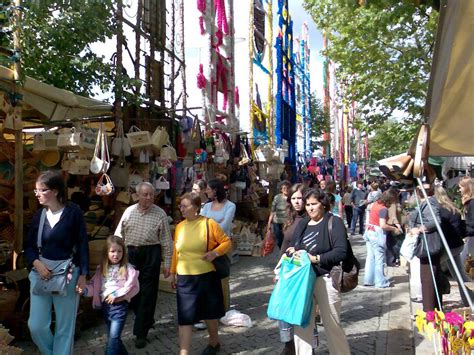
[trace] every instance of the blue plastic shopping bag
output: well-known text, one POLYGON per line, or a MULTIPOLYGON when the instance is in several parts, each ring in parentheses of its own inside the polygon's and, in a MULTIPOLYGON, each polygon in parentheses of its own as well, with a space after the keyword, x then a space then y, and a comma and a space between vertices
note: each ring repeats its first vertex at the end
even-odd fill
POLYGON ((299 258, 291 257, 292 258, 284 257, 281 264, 278 281, 271 295, 267 311, 267 314, 270 319, 282 320, 290 324, 306 327, 309 323, 313 302, 313 289, 316 276, 306 251, 301 253, 299 258))

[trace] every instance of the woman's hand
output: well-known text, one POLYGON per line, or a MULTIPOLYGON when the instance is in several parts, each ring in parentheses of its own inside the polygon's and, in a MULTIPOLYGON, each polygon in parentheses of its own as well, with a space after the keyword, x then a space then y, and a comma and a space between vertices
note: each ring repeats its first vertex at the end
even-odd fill
POLYGON ((216 258, 219 256, 217 252, 213 251, 209 251, 201 258, 204 260, 211 262, 216 258))
POLYGON ((287 248, 286 252, 287 256, 292 256, 295 252, 296 251, 294 247, 291 247, 287 248))
POLYGON ((320 259, 319 255, 314 255, 307 253, 309 260, 310 258, 311 263, 315 264, 319 264, 320 260, 320 259))
POLYGON ((176 289, 176 275, 174 274, 170 274, 170 284, 172 289, 176 289))
POLYGON ((38 259, 36 259, 35 261, 34 259, 33 265, 40 276, 43 280, 47 280, 51 278, 51 274, 50 272, 44 264, 38 259))

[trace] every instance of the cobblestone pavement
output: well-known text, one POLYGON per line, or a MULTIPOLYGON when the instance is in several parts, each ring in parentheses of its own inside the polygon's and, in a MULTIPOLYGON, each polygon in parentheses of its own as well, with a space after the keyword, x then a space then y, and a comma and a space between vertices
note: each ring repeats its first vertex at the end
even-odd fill
MULTIPOLYGON (((407 273, 404 268, 388 268, 387 273, 395 287, 379 290, 372 288, 357 287, 354 291, 343 295, 341 319, 353 354, 414 354, 413 330, 410 318, 410 298, 407 273)), ((222 326, 220 330, 221 354, 279 354, 282 349, 276 322, 268 319, 266 313, 269 298, 273 287, 272 278, 272 270, 277 260, 277 250, 271 255, 265 258, 253 257, 240 257, 240 261, 232 266, 231 289, 231 303, 233 308, 249 315, 253 323, 253 328, 239 328, 222 326)), ((178 338, 175 295, 160 291, 156 314, 155 328, 150 331, 147 347, 138 351, 134 346, 132 329, 133 313, 130 314, 122 337, 127 348, 131 354, 178 354, 178 338)), ((105 327, 100 320, 96 325, 82 331, 75 343, 75 354, 102 354, 106 338, 105 327)), ((207 331, 194 331, 192 352, 198 355, 207 344, 207 331)), ((365 244, 360 235, 351 237, 354 251, 362 263, 365 259, 365 244)), ((319 326, 320 344, 316 354, 328 354, 323 327, 319 326)), ((24 349, 26 354, 36 354, 35 346, 30 342, 24 341, 16 344, 24 349)), ((363 271, 360 276, 360 284, 362 284, 363 271)))

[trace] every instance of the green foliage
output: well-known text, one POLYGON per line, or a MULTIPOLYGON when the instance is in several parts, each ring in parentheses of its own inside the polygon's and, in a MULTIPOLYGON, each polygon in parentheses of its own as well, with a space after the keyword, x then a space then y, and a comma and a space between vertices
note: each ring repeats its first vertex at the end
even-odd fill
MULTIPOLYGON (((92 52, 90 44, 104 41, 111 38, 116 32, 113 1, 109 0, 93 1, 89 0, 61 1, 48 1, 25 2, 25 9, 22 26, 22 61, 24 74, 57 87, 69 90, 77 94, 88 96, 94 96, 98 88, 103 92, 112 91, 115 80, 115 66, 111 58, 106 58, 102 55, 92 52)), ((130 91, 135 82, 125 74, 116 80, 120 88, 130 91)))
POLYGON ((315 93, 312 93, 310 101, 311 118, 310 125, 310 150, 312 151, 316 150, 328 142, 323 141, 323 136, 324 132, 329 132, 330 126, 330 121, 329 112, 325 111, 322 104, 321 100, 317 99, 315 93))
POLYGON ((369 138, 370 161, 373 163, 378 160, 406 152, 412 142, 415 132, 417 128, 417 124, 408 124, 392 120, 388 120, 382 123, 381 123, 374 129, 373 136, 369 138))
POLYGON ((407 121, 421 121, 426 97, 438 13, 426 5, 414 6, 412 1, 402 0, 375 0, 367 1, 365 6, 358 6, 358 1, 336 0, 305 0, 304 8, 310 13, 318 28, 326 33, 329 43, 325 55, 337 64, 336 76, 339 82, 345 84, 345 100, 357 102, 362 120, 370 127, 376 127, 382 122, 392 117, 394 112, 401 112, 407 121))

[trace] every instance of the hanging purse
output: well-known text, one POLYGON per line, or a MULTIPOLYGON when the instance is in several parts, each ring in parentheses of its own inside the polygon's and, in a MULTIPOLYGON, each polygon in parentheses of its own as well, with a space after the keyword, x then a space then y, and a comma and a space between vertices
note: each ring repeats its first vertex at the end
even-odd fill
POLYGON ((201 140, 201 133, 200 124, 198 119, 197 116, 194 120, 193 127, 190 135, 187 139, 185 144, 186 150, 188 154, 193 154, 194 150, 200 148, 201 140))
POLYGON ((160 178, 155 181, 155 188, 159 190, 166 190, 170 189, 170 184, 163 175, 160 178))
POLYGON ((120 118, 117 123, 117 129, 115 138, 112 139, 111 148, 111 154, 115 156, 120 156, 122 151, 125 157, 127 157, 131 155, 131 149, 129 141, 125 136, 123 126, 123 122, 120 118))
POLYGON ((137 127, 135 126, 131 126, 129 132, 126 134, 131 148, 144 148, 148 147, 153 144, 152 143, 151 139, 150 132, 141 130, 137 127))
POLYGON ((110 160, 108 147, 106 134, 104 131, 103 123, 101 123, 97 136, 97 139, 93 157, 90 164, 90 171, 94 174, 105 173, 108 171, 110 164, 110 160))
POLYGON ((61 149, 69 151, 80 151, 83 147, 83 137, 82 132, 78 131, 76 133, 76 128, 72 127, 70 130, 66 130, 59 134, 57 141, 57 146, 61 149))
POLYGON ((110 195, 115 191, 114 186, 110 178, 107 174, 104 173, 100 178, 96 186, 96 194, 100 196, 106 196, 110 195))
POLYGON ((151 138, 151 140, 153 147, 159 151, 161 150, 163 146, 167 144, 169 141, 169 137, 168 132, 167 132, 165 127, 162 127, 158 126, 155 130, 151 138))
POLYGON ((33 147, 33 151, 39 151, 58 150, 57 139, 58 141, 58 136, 51 132, 46 132, 48 131, 44 132, 43 132, 35 134, 34 138, 33 147))
POLYGON ((176 150, 172 147, 170 143, 167 143, 166 145, 161 148, 160 154, 160 158, 165 159, 172 161, 177 161, 177 155, 176 150))
POLYGON ((129 167, 125 160, 125 156, 124 158, 123 153, 122 151, 122 157, 121 155, 115 165, 111 168, 110 173, 110 177, 114 185, 118 187, 126 187, 128 186, 129 174, 129 167))

